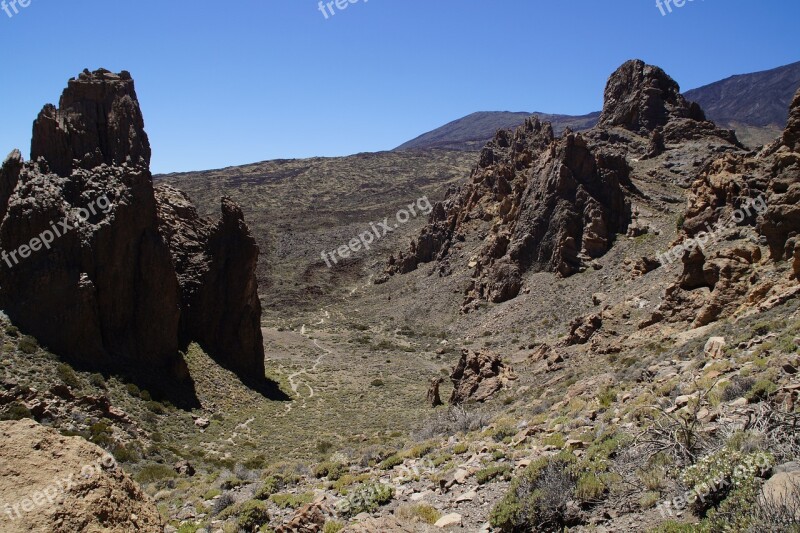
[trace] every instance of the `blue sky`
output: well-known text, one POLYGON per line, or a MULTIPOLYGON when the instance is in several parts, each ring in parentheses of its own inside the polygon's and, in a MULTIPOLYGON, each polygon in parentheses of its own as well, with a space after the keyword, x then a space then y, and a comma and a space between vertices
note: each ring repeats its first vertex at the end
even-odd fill
POLYGON ((318 10, 318 0, 160 1, 32 0, 11 18, 0 10, 0 150, 5 154, 16 146, 28 154, 32 121, 45 102, 56 102, 67 80, 86 68, 128 69, 134 76, 152 146, 154 172, 207 169, 277 158, 341 155, 390 149, 422 133, 474 111, 499 110, 581 114, 602 108, 602 91, 608 75, 626 59, 639 58, 662 67, 687 90, 734 74, 763 70, 800 60, 797 32, 800 4, 795 0, 695 0, 663 17, 653 0, 498 0, 362 0, 327 18, 318 10))

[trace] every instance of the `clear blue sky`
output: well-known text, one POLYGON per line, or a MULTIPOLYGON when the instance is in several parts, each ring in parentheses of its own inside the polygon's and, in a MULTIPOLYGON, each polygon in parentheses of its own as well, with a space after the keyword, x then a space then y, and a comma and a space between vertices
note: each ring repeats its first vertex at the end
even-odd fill
POLYGON ((152 146, 154 172, 208 169, 269 159, 337 155, 390 149, 415 136, 474 111, 496 110, 552 112, 578 114, 601 109, 603 87, 609 74, 625 60, 636 57, 663 67, 687 90, 735 74, 767 69, 800 60, 797 32, 800 4, 797 0, 695 0, 663 17, 652 0, 367 0, 361 0, 325 20, 316 0, 245 0, 231 1, 185 0, 32 0, 11 19, 0 10, 0 150, 5 154, 16 146, 28 154, 32 121, 45 102, 56 102, 67 80, 86 68, 128 69, 134 76, 152 146))

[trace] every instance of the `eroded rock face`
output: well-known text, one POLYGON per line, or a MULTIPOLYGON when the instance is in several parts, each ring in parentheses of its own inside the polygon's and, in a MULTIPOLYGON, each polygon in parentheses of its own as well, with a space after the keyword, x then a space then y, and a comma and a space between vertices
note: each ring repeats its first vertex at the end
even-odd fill
POLYGON ((0 262, 0 304, 14 323, 58 354, 97 367, 130 366, 151 374, 186 379, 186 368, 178 352, 182 343, 199 340, 217 360, 254 379, 263 378, 263 351, 255 274, 258 251, 238 208, 230 200, 223 203, 223 219, 217 224, 199 219, 185 196, 170 205, 169 199, 178 195, 162 195, 161 216, 176 216, 161 221, 149 167, 150 150, 131 76, 99 70, 71 80, 61 99, 61 107, 46 106, 34 124, 32 151, 36 161, 23 163, 18 151, 11 154, 0 170, 0 249, 6 253, 0 262))
POLYGON ((634 131, 643 130, 652 131, 660 126, 664 126, 673 118, 685 118, 697 121, 705 121, 705 116, 699 105, 688 102, 680 93, 680 86, 660 68, 646 64, 640 60, 632 60, 623 64, 609 79, 605 90, 603 111, 600 118, 599 125, 607 127, 619 126, 634 131))
POLYGON ((454 390, 448 402, 452 405, 458 405, 471 400, 479 402, 485 401, 503 388, 507 383, 515 378, 512 370, 503 363, 502 359, 496 354, 484 351, 472 352, 464 348, 460 359, 450 376, 454 386, 454 390))
POLYGON ((0 530, 9 533, 36 531, 47 531, 57 533, 72 533, 78 531, 150 532, 162 532, 163 524, 156 505, 106 452, 80 437, 66 437, 31 420, 0 422, 0 501, 8 505, 0 515, 0 530))
POLYGON ((102 69, 92 72, 85 70, 78 78, 69 80, 67 89, 62 94, 58 108, 52 105, 45 106, 34 123, 30 157, 35 161, 41 156, 47 161, 51 170, 61 176, 69 176, 73 168, 73 161, 77 159, 79 168, 90 169, 104 163, 110 166, 118 166, 127 162, 134 166, 149 167, 151 152, 132 78, 126 70, 117 74, 102 69))
MULTIPOLYGON (((690 189, 683 230, 679 240, 685 242, 689 239, 704 242, 703 249, 686 250, 683 257, 683 270, 677 283, 668 289, 663 308, 673 319, 691 321, 696 326, 702 326, 735 313, 745 304, 750 307, 772 297, 777 297, 793 283, 786 279, 780 280, 762 278, 758 266, 766 256, 755 242, 765 242, 771 261, 788 263, 787 278, 797 278, 797 237, 800 231, 800 148, 795 142, 800 134, 800 120, 791 120, 782 138, 756 156, 742 153, 728 154, 715 161, 699 176, 690 189)), ((800 106, 800 97, 796 96, 791 113, 796 119, 800 106)))
POLYGON ((222 218, 215 223, 199 217, 194 206, 185 194, 169 186, 160 186, 156 188, 161 233, 169 244, 181 289, 181 336, 183 342, 197 341, 212 357, 244 376, 264 376, 263 340, 260 323, 261 308, 255 275, 259 249, 246 224, 240 208, 228 198, 222 199, 222 218))
POLYGON ((515 298, 521 290, 523 273, 532 270, 550 270, 566 277, 581 271, 589 261, 603 255, 611 246, 617 234, 626 232, 631 217, 630 206, 622 189, 629 184, 629 167, 623 158, 591 149, 584 137, 568 132, 559 140, 554 139, 551 126, 532 118, 514 132, 501 131, 483 151, 470 183, 460 191, 454 191, 446 201, 435 206, 427 226, 412 245, 409 253, 390 258, 385 277, 414 270, 422 263, 445 259, 451 246, 470 230, 471 223, 487 222, 491 229, 474 264, 473 283, 467 294, 465 309, 481 299, 497 303, 515 298))

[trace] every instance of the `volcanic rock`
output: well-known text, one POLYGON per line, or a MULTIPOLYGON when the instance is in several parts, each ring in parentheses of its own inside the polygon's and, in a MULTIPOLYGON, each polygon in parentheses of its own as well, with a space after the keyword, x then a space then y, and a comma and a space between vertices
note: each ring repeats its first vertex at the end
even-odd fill
POLYGON ((463 348, 460 360, 452 372, 450 377, 454 385, 454 389, 449 401, 450 405, 458 405, 470 400, 482 402, 488 399, 503 388, 505 384, 516 378, 511 370, 498 355, 484 351, 472 352, 463 348))
POLYGON ((71 79, 58 108, 46 105, 34 124, 31 151, 34 161, 23 164, 19 151, 11 153, 0 170, 0 248, 10 254, 0 261, 0 306, 16 325, 56 353, 95 368, 123 367, 183 381, 189 376, 178 348, 195 339, 217 360, 252 379, 263 378, 263 351, 260 326, 260 310, 254 273, 258 250, 236 205, 225 199, 222 220, 216 224, 198 219, 185 196, 169 203, 178 193, 160 194, 158 204, 149 168, 150 148, 132 79, 128 73, 113 74, 103 69, 71 79), (192 239, 171 238, 192 235, 192 239))
POLYGON ((259 249, 246 224, 240 208, 228 198, 222 199, 222 218, 216 223, 200 218, 187 195, 165 184, 155 188, 161 233, 169 245, 179 282, 181 294, 181 339, 183 344, 195 340, 216 360, 242 375, 264 377, 263 339, 260 324, 261 308, 255 275, 259 249))
POLYGON ((102 449, 78 437, 66 437, 31 420, 0 422, 0 456, 4 457, 0 465, 0 500, 8 505, 0 517, 0 530, 9 533, 36 531, 46 531, 56 533, 72 533, 77 531, 162 532, 163 526, 156 505, 102 449))
POLYGON ((633 131, 644 130, 651 132, 660 126, 664 126, 673 118, 685 118, 697 121, 705 121, 705 115, 697 104, 690 103, 681 95, 679 85, 660 68, 646 64, 640 60, 632 60, 623 64, 609 79, 605 91, 603 111, 598 125, 608 127, 619 126, 633 131))

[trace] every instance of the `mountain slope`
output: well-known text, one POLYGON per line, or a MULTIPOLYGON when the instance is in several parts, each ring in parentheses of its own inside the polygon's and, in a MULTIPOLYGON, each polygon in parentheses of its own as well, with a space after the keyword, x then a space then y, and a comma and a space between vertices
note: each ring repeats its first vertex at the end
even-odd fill
POLYGON ((427 149, 431 148, 465 150, 480 150, 494 135, 497 130, 514 128, 518 126, 534 113, 543 121, 551 122, 557 136, 567 127, 576 130, 583 130, 591 127, 596 123, 599 113, 580 116, 521 112, 477 112, 449 123, 441 127, 424 134, 396 148, 396 150, 427 149))
MULTIPOLYGON (((753 147, 768 143, 778 137, 786 124, 787 112, 792 96, 800 86, 800 62, 765 71, 734 76, 684 93, 686 99, 699 103, 706 113, 707 117, 722 127, 736 130, 738 138, 747 145, 753 147)), ((513 129, 519 126, 531 115, 537 115, 541 121, 552 123, 555 134, 559 135, 567 126, 575 131, 587 130, 596 124, 599 113, 576 116, 553 114, 517 112, 478 112, 441 126, 399 146, 396 150, 439 148, 477 151, 490 141, 498 129, 513 129)))

